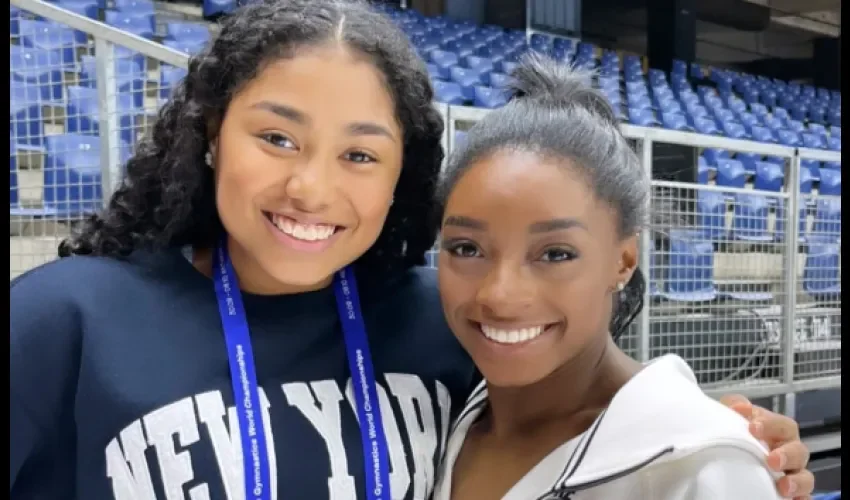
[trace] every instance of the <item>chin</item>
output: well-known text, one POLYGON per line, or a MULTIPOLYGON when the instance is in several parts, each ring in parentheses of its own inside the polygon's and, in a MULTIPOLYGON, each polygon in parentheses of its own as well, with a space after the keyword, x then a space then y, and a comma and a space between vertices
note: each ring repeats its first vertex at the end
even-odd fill
POLYGON ((479 369, 489 385, 502 388, 520 388, 534 385, 547 377, 549 373, 543 373, 537 368, 530 370, 517 371, 504 367, 495 367, 490 370, 482 369, 480 366, 479 369))

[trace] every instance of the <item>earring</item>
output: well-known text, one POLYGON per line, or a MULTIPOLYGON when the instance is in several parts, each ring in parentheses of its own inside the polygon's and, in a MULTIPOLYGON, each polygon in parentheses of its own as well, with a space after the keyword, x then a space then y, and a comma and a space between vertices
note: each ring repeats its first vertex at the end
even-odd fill
POLYGON ((205 162, 208 167, 213 168, 214 168, 213 163, 213 159, 211 151, 207 151, 205 155, 205 162))
POLYGON ((619 282, 616 287, 619 292, 623 291, 625 287, 625 283, 621 282, 619 282))

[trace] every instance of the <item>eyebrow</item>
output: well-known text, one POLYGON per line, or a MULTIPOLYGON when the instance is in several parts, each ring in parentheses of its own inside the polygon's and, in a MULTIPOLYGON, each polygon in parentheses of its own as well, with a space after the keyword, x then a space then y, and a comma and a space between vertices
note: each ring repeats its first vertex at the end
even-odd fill
POLYGON ((576 219, 570 218, 560 218, 558 219, 553 219, 534 223, 530 225, 529 230, 530 233, 537 233, 557 231, 561 231, 576 228, 584 229, 586 232, 588 229, 583 223, 576 219))
MULTIPOLYGON (((285 119, 301 124, 307 124, 310 120, 306 114, 292 107, 278 103, 267 101, 262 101, 251 106, 254 108, 268 111, 285 119)), ((346 127, 348 134, 355 136, 383 136, 395 141, 396 139, 389 129, 376 123, 370 122, 355 122, 350 124, 346 127)))
POLYGON ((376 123, 366 122, 355 122, 347 126, 348 134, 356 136, 383 136, 391 140, 395 141, 396 139, 390 131, 385 127, 376 123))
POLYGON ((268 101, 262 101, 253 105, 252 108, 265 110, 291 121, 301 124, 305 124, 309 121, 308 117, 302 112, 289 106, 268 101))
MULTIPOLYGON (((588 229, 583 223, 576 219, 570 218, 561 218, 535 222, 529 226, 529 233, 539 233, 568 230, 574 228, 580 228, 586 230, 588 229)), ((450 216, 445 219, 444 225, 458 227, 475 230, 486 230, 489 225, 485 222, 465 216, 450 216)))
POLYGON ((485 230, 489 226, 485 222, 465 216, 450 216, 445 219, 444 225, 464 228, 476 230, 485 230))

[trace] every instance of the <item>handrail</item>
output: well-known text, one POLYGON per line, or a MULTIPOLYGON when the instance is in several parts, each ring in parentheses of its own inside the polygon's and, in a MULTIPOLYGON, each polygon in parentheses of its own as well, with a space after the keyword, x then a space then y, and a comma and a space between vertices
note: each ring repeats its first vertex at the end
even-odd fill
POLYGON ((112 43, 129 49, 171 65, 184 68, 188 67, 189 56, 183 53, 160 44, 121 30, 61 8, 41 0, 10 0, 10 4, 43 17, 66 25, 76 30, 84 32, 112 43))

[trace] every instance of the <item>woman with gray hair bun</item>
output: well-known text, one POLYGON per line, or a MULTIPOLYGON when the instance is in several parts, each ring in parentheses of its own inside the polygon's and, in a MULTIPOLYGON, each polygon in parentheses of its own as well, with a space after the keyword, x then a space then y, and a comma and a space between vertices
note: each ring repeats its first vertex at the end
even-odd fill
POLYGON ((589 85, 589 75, 538 57, 527 58, 515 74, 516 96, 508 105, 487 115, 470 130, 466 141, 450 159, 439 189, 442 226, 439 280, 442 303, 449 325, 486 379, 471 395, 449 439, 442 475, 435 490, 435 499, 710 500, 764 500, 780 497, 766 463, 768 449, 749 433, 746 419, 702 393, 691 369, 681 357, 668 354, 644 366, 627 356, 615 343, 642 308, 645 283, 638 266, 638 233, 647 225, 650 182, 622 134, 613 111, 602 95, 589 85))

